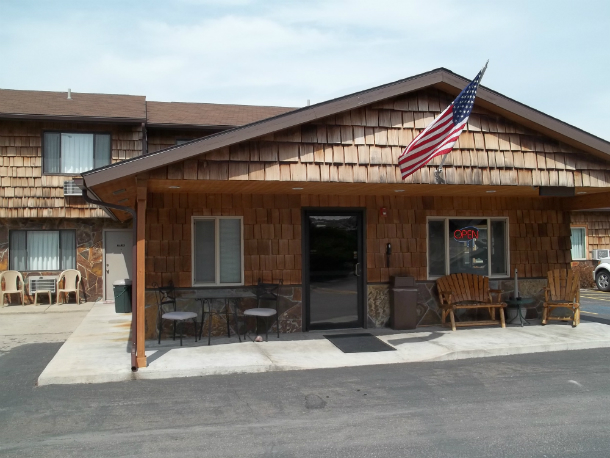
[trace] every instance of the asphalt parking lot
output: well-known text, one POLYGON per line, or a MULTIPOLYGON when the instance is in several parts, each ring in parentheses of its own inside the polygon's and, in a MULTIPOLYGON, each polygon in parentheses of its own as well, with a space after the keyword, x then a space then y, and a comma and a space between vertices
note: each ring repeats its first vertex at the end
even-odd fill
POLYGON ((610 324, 610 292, 603 292, 596 289, 581 289, 580 296, 581 316, 581 320, 585 320, 605 323, 606 324, 610 324))

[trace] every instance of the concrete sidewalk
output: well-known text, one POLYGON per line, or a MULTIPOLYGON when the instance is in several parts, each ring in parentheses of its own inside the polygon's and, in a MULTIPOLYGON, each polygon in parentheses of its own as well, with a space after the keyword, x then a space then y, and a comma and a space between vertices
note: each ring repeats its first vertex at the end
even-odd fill
POLYGON ((344 353, 322 336, 335 333, 347 333, 334 331, 287 334, 278 339, 271 334, 267 343, 238 342, 237 338, 212 338, 212 346, 207 346, 207 338, 195 344, 192 336, 185 337, 183 348, 166 336, 160 345, 155 341, 147 341, 148 367, 131 373, 129 337, 131 314, 115 314, 113 304, 96 303, 80 325, 68 339, 40 376, 37 385, 111 382, 139 379, 154 379, 225 374, 357 366, 447 360, 540 352, 574 350, 610 347, 610 326, 598 323, 581 323, 575 330, 569 324, 553 324, 543 327, 538 324, 523 327, 510 325, 506 328, 462 328, 455 332, 439 327, 419 328, 413 331, 394 331, 387 329, 366 330, 398 350, 373 353, 344 353))

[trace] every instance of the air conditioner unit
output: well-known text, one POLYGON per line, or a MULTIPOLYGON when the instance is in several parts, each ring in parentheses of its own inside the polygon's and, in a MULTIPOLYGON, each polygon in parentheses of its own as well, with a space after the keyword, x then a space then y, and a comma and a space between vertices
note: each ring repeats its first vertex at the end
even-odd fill
POLYGON ((70 180, 68 181, 64 181, 63 190, 64 188, 64 196, 82 196, 82 190, 77 186, 76 185, 74 181, 70 180))
POLYGON ((606 258, 610 258, 610 249, 596 249, 591 251, 592 255, 592 259, 597 260, 603 259, 606 258))
POLYGON ((54 294, 56 291, 57 277, 53 276, 29 276, 29 293, 31 294, 37 291, 49 291, 54 294))

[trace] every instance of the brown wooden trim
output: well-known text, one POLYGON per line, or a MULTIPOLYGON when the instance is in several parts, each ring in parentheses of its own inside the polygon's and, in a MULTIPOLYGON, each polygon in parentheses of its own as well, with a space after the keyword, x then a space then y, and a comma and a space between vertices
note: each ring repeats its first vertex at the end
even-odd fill
POLYGON ((602 192, 598 193, 578 196, 564 199, 562 205, 564 211, 588 210, 595 209, 610 209, 610 192, 602 192))
POLYGON ((145 243, 147 191, 146 184, 142 185, 138 182, 137 193, 137 235, 136 258, 136 268, 137 282, 136 280, 137 296, 136 306, 137 308, 136 322, 137 330, 137 364, 138 368, 147 366, 145 351, 145 249, 145 243))

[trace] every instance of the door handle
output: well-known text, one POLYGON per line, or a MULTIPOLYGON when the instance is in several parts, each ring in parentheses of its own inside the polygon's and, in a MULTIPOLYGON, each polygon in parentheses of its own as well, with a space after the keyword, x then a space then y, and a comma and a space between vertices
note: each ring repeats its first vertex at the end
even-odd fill
POLYGON ((360 263, 356 263, 355 266, 354 275, 356 276, 360 276, 360 272, 359 267, 360 267, 360 263))

